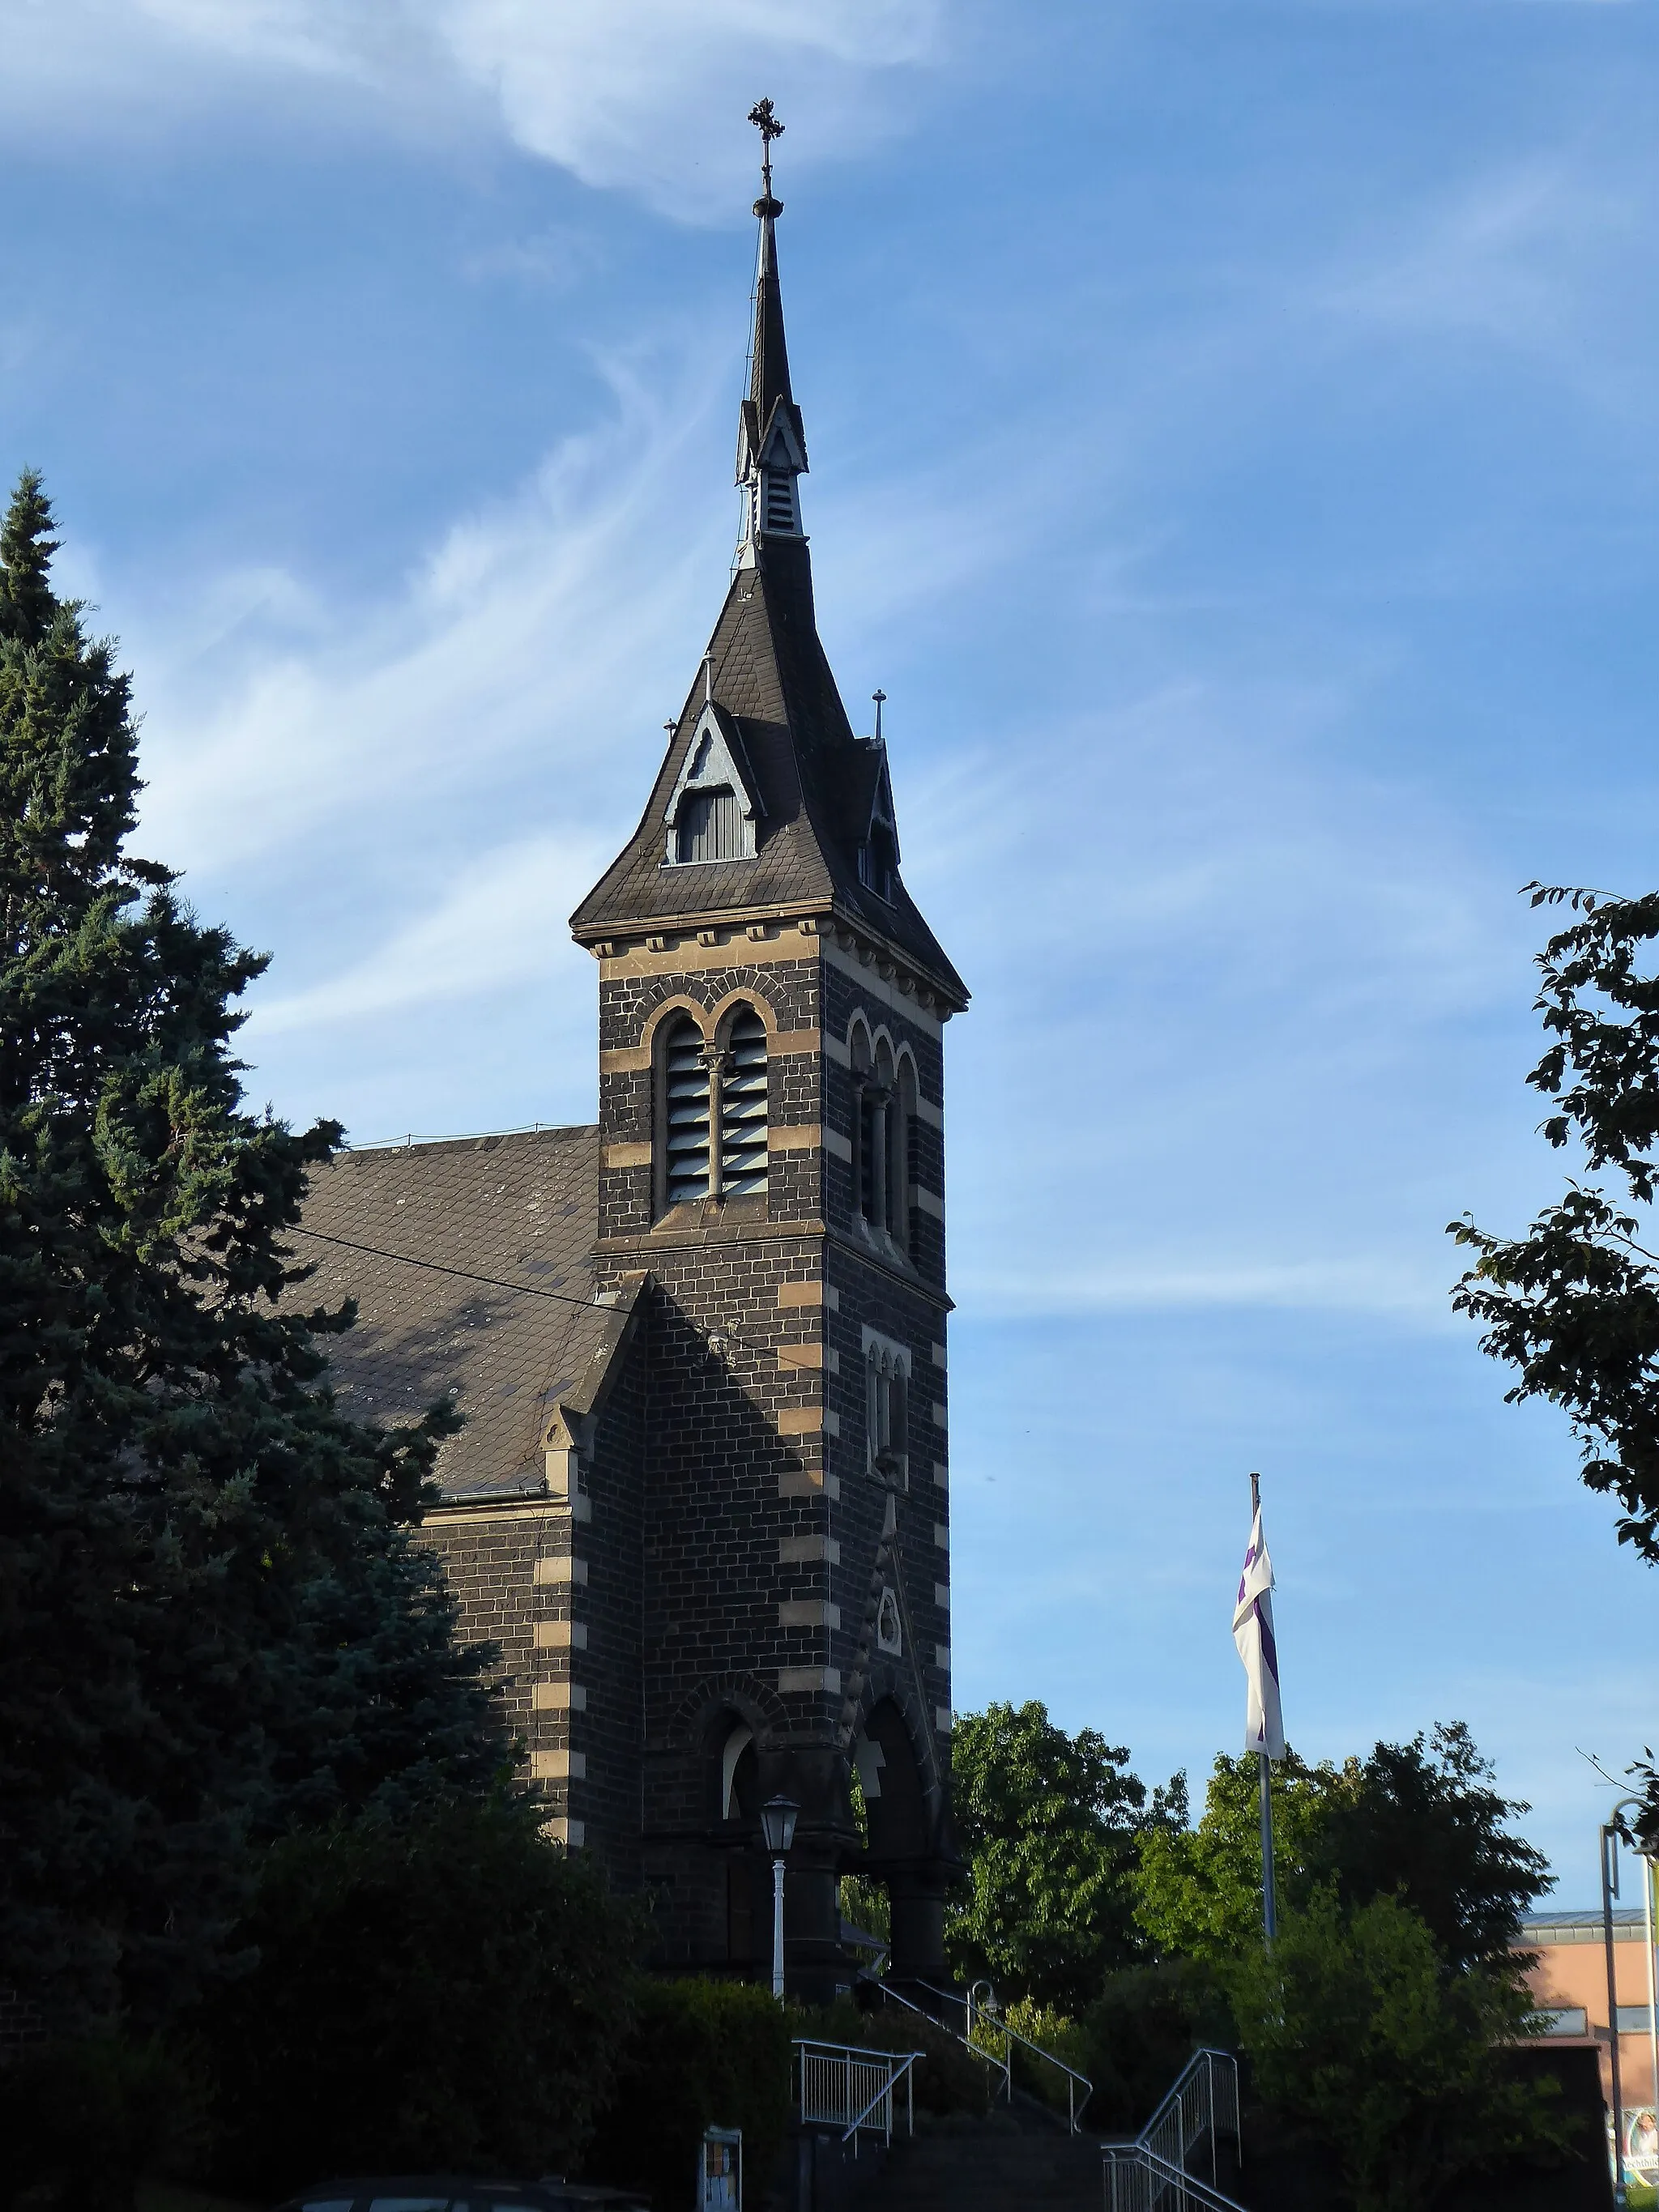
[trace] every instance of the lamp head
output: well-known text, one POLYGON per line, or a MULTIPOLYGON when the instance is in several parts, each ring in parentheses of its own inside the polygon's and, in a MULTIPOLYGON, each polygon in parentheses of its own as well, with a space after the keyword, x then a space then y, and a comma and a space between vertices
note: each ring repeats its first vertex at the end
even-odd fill
POLYGON ((787 1796, 777 1795, 762 1807, 761 1818, 764 1838, 769 1852, 776 1859, 787 1856, 792 1847, 799 1806, 787 1796))

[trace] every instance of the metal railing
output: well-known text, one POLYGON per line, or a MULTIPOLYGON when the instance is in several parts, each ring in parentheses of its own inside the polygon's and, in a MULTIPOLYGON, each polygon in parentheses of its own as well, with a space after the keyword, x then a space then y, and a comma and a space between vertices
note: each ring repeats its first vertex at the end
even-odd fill
POLYGON ((1005 2093, 1011 2100, 1012 2046, 1017 2045, 1033 2057, 1066 2076, 1068 2106, 1068 2131, 1074 2135, 1079 2131, 1079 2118, 1094 2090, 1092 2081, 1052 2053, 1012 2027, 995 2005, 991 1984, 981 1981, 970 1985, 966 1996, 967 2021, 966 2039, 971 2048, 984 2053, 985 2045, 975 2042, 975 2030, 1002 2037, 1005 2093), (976 2006, 975 2000, 981 1990, 987 1994, 976 2006))
POLYGON ((1240 2140, 1237 2063, 1232 2055, 1206 2048, 1198 2051, 1136 2138, 1102 2144, 1106 2212, 1186 2212, 1188 2207, 1205 2208, 1205 2212, 1238 2212, 1238 2207, 1218 2188, 1217 2137, 1224 2132, 1240 2140), (1212 2172, 1207 2182, 1190 2172, 1188 2160, 1207 2136, 1212 2172))
POLYGON ((895 2091, 903 2082, 905 2131, 914 2132, 912 2069, 923 2052, 898 2053, 796 2039, 798 2109, 801 2124, 839 2129, 842 2142, 855 2141, 861 2131, 878 2133, 890 2144, 895 2125, 895 2091))
POLYGON ((1147 2152, 1136 2163, 1108 2164, 1105 2169, 1107 2212, 1243 2212, 1243 2208, 1217 2188, 1147 2152))
MULTIPOLYGON (((983 2063, 993 2075, 1001 2075, 1000 2093, 994 2087, 992 2092, 993 2100, 999 2093, 1007 2099, 1012 2097, 1012 2077, 1008 2064, 991 2052, 970 2042, 966 2036, 913 2001, 890 1982, 884 1981, 880 1984, 884 2001, 891 2000, 951 2037, 973 2057, 983 2063)), ((965 2002, 958 1993, 941 1990, 925 1982, 916 1980, 914 1985, 950 2003, 960 2005, 965 2002)))

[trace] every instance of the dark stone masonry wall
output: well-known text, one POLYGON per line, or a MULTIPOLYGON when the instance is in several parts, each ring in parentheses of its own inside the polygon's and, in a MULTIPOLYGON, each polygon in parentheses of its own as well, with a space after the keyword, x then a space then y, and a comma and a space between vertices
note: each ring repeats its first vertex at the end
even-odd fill
POLYGON ((811 931, 769 924, 764 955, 746 929, 724 929, 605 963, 600 982, 601 1144, 596 1273, 602 1297, 649 1278, 594 1427, 573 1503, 447 1511, 428 1524, 464 1605, 468 1632, 500 1639, 510 1703, 557 1832, 601 1853, 618 1883, 652 1893, 659 1965, 738 1972, 769 1967, 769 1874, 754 1841, 755 1807, 781 1787, 802 1805, 788 1893, 791 1978, 825 1995, 851 1975, 839 1943, 837 1875, 862 1863, 888 1880, 921 1958, 953 1861, 948 1814, 950 1641, 941 1042, 939 1028, 811 931), (765 1196, 660 1210, 653 1164, 660 1140, 653 1027, 672 1007, 690 1007, 711 1031, 741 999, 763 1010, 769 1033, 769 1187, 765 1196), (919 1102, 908 1146, 910 1218, 896 1243, 872 1233, 854 1204, 855 1099, 846 1042, 855 1016, 913 1062, 919 1102), (896 1480, 874 1469, 866 1402, 867 1331, 907 1349, 910 1363, 905 1473, 896 1480), (865 1857, 848 1796, 850 1759, 867 1728, 892 1782, 865 1857), (728 1820, 721 1799, 721 1751, 740 1728, 752 1732, 749 1811, 728 1820), (877 1601, 887 1588, 899 1601, 902 1650, 879 1649, 877 1601))

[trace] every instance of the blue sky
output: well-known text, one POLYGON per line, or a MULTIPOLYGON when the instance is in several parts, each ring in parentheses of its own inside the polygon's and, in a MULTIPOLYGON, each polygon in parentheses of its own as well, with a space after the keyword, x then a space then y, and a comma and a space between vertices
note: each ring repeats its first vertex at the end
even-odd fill
POLYGON ((333 1111, 362 1139, 591 1115, 593 978, 563 919, 629 829, 720 600, 736 520, 729 474, 752 246, 752 99, 777 100, 783 266, 823 634, 851 708, 884 688, 908 881, 975 994, 949 1038, 957 1701, 1034 1696, 1128 1744, 1149 1779, 1237 1742, 1243 1695, 1227 1626, 1253 1466, 1264 1474, 1291 1738, 1321 1757, 1466 1717, 1561 1872, 1563 1903, 1589 1902, 1601 1789, 1577 1747, 1618 1768, 1651 1739, 1659 1590, 1580 1487, 1563 1424, 1501 1404, 1504 1380, 1448 1308, 1453 1214, 1516 1228, 1559 1180, 1522 1079, 1534 1056, 1528 878, 1645 890, 1659 880, 1655 661, 1659 27, 1640 0, 0 0, 0 468, 44 467, 66 533, 62 573, 121 636, 145 714, 146 850, 183 868, 198 906, 276 956, 246 1035, 253 1095, 295 1119, 333 1111))

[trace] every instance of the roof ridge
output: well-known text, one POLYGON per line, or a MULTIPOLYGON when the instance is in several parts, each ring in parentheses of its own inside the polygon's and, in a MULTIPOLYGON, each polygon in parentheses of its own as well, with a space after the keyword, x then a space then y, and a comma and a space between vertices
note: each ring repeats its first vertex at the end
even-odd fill
POLYGON ((416 1134, 341 1144, 335 1158, 395 1151, 422 1152, 454 1146, 494 1144, 507 1139, 572 1139, 599 1136, 598 1122, 569 1125, 535 1123, 500 1129, 446 1134, 416 1134))

